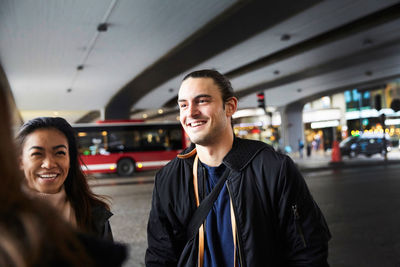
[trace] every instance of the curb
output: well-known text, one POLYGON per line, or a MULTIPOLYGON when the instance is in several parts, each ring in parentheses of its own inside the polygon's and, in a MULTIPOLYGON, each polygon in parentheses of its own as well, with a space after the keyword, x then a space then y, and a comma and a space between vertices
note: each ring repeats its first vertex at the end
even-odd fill
POLYGON ((325 164, 323 165, 325 166, 312 167, 308 167, 304 165, 300 165, 296 163, 297 166, 301 172, 311 172, 328 170, 347 169, 357 167, 365 167, 384 166, 398 164, 400 165, 400 160, 389 160, 383 161, 385 160, 381 161, 366 161, 350 162, 352 163, 346 162, 329 162, 325 164))

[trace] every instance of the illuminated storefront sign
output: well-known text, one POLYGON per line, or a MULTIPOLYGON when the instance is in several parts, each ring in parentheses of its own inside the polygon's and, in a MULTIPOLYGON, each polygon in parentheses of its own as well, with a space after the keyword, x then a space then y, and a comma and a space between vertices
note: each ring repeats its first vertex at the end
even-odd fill
POLYGON ((385 125, 400 125, 400 118, 396 118, 398 119, 386 119, 385 121, 385 125))
POLYGON ((331 127, 335 127, 339 126, 339 121, 337 120, 329 120, 331 121, 326 121, 312 122, 311 124, 311 128, 314 129, 318 129, 331 127))
POLYGON ((321 122, 331 120, 340 120, 341 116, 341 110, 339 109, 323 109, 319 110, 315 110, 311 111, 303 112, 303 123, 317 122, 321 122))

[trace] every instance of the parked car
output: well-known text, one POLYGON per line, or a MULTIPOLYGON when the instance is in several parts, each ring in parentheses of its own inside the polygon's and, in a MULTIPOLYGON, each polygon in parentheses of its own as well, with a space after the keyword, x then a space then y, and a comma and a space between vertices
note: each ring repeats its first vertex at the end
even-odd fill
POLYGON ((384 157, 387 152, 391 151, 391 143, 389 138, 387 135, 384 140, 383 134, 379 135, 373 135, 365 134, 361 136, 352 136, 347 138, 340 142, 339 146, 340 150, 342 156, 355 157, 362 154, 368 157, 372 156, 374 154, 380 154, 384 157))

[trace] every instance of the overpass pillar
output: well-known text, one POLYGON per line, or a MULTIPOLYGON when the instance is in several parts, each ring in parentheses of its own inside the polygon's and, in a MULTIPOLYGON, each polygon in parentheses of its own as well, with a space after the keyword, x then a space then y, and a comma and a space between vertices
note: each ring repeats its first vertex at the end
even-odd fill
POLYGON ((101 108, 100 111, 100 120, 105 120, 106 119, 105 112, 105 108, 101 108))
POLYGON ((302 113, 304 104, 299 102, 295 103, 291 104, 281 108, 279 110, 281 114, 281 129, 282 143, 284 147, 290 146, 293 152, 298 151, 298 139, 302 140, 305 145, 304 134, 304 127, 302 119, 302 113))

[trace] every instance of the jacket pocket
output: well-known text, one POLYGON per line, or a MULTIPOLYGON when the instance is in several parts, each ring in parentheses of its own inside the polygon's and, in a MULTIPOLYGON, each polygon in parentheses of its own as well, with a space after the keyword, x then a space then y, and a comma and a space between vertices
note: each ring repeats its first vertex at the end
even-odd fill
POLYGON ((307 246, 307 245, 301 223, 300 219, 300 215, 297 204, 293 204, 292 207, 294 222, 295 227, 297 234, 300 239, 303 246, 305 249, 307 246))

